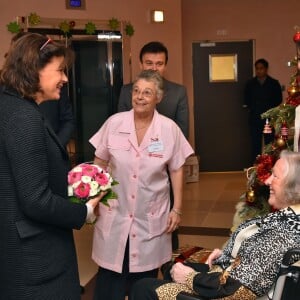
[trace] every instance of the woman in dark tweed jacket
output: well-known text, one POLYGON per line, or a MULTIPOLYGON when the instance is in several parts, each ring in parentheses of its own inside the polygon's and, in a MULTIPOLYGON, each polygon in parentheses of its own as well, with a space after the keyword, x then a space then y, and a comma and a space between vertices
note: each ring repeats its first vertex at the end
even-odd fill
POLYGON ((80 229, 91 215, 101 196, 89 201, 87 205, 71 203, 67 197, 67 174, 69 165, 68 155, 55 134, 47 125, 39 109, 39 104, 48 99, 59 99, 62 86, 68 81, 64 71, 73 58, 73 54, 61 44, 54 42, 43 35, 28 33, 17 40, 10 48, 1 72, 0 103, 1 116, 0 121, 0 239, 0 299, 45 300, 80 300, 80 288, 75 247, 73 238, 72 229, 80 229))

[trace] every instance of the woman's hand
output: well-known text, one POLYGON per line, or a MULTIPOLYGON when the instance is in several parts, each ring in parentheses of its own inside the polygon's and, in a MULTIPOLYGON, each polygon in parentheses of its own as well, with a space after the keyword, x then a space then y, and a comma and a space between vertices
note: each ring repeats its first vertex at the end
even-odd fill
POLYGON ((174 282, 183 284, 187 282, 186 281, 188 274, 189 274, 195 270, 191 268, 191 267, 183 265, 182 263, 177 263, 171 268, 170 273, 170 274, 174 282))
POLYGON ((107 192, 101 191, 99 195, 93 198, 88 201, 87 200, 87 204, 91 205, 93 209, 94 214, 97 216, 99 216, 98 207, 100 201, 103 197, 103 196, 107 194, 107 192))
POLYGON ((215 248, 217 249, 214 249, 212 253, 209 256, 206 262, 205 263, 209 265, 210 269, 212 267, 213 261, 222 255, 222 250, 215 248))
POLYGON ((166 233, 170 233, 178 229, 180 221, 181 221, 181 212, 180 212, 176 210, 172 209, 169 214, 167 225, 166 233))

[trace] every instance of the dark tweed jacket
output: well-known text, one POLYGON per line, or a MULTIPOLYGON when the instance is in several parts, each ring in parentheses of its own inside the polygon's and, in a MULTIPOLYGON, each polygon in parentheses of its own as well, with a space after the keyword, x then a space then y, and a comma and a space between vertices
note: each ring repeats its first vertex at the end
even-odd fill
POLYGON ((72 232, 72 228, 79 229, 84 224, 86 216, 86 206, 71 203, 67 198, 67 174, 69 165, 68 156, 57 137, 44 121, 41 113, 35 102, 23 99, 13 91, 0 87, 0 109, 1 113, 0 124, 0 210, 0 299, 44 300, 48 299, 65 300, 80 299, 80 289, 76 254, 72 232))

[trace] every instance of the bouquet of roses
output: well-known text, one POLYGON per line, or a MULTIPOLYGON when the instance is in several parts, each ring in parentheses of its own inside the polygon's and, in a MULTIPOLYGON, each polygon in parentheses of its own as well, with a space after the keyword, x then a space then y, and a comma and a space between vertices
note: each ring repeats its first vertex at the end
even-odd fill
POLYGON ((116 199, 117 197, 116 193, 112 190, 112 186, 118 184, 118 182, 112 178, 110 174, 97 165, 93 164, 86 163, 82 163, 72 169, 68 174, 68 195, 71 201, 77 203, 83 202, 84 203, 90 199, 98 195, 102 191, 107 191, 107 194, 99 201, 105 205, 109 206, 108 201, 110 199, 116 199))

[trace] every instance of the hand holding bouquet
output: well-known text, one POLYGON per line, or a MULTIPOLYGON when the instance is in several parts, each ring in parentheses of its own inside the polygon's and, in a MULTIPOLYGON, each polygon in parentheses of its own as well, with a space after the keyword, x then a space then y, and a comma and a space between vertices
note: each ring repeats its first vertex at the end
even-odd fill
POLYGON ((82 163, 71 170, 68 175, 68 195, 71 201, 77 203, 85 203, 90 199, 100 194, 101 191, 105 191, 108 193, 99 201, 105 205, 109 206, 108 201, 110 199, 116 199, 117 197, 116 193, 113 193, 112 186, 119 183, 113 179, 110 174, 97 165, 96 164, 82 163))

